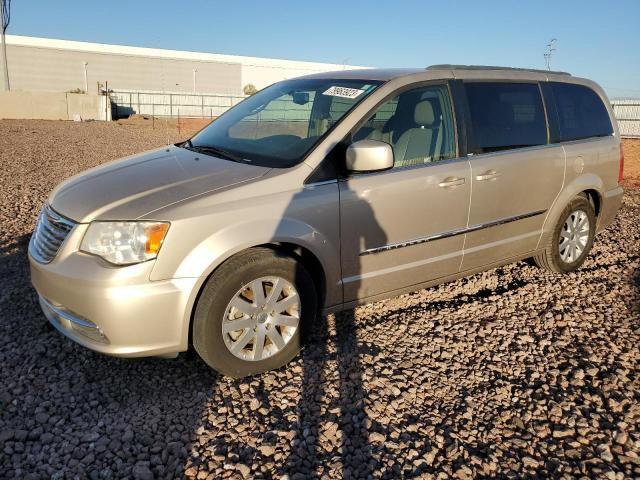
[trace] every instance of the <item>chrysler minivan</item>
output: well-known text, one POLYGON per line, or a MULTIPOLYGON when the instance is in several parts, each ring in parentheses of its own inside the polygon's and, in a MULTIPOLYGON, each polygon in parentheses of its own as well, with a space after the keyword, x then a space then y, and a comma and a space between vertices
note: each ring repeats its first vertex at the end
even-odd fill
POLYGON ((192 346, 207 364, 226 375, 239 377, 276 368, 290 361, 301 348, 304 330, 321 315, 445 282, 522 259, 532 259, 538 266, 559 274, 574 271, 586 260, 597 232, 610 225, 621 203, 623 155, 617 127, 604 91, 595 83, 565 73, 495 67, 441 65, 422 69, 370 69, 317 74, 273 84, 235 106, 189 140, 105 164, 71 178, 55 188, 44 205, 29 246, 32 279, 46 317, 61 333, 92 350, 118 356, 174 356, 192 346))

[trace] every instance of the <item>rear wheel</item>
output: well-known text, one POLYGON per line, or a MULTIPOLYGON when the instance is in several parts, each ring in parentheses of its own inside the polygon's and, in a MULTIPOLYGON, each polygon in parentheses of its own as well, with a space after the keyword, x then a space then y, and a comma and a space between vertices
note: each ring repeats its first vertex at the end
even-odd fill
POLYGON ((207 282, 196 307, 193 329, 193 341, 196 351, 209 366, 226 375, 237 378, 277 368, 289 362, 301 349, 302 327, 315 319, 317 309, 315 288, 311 276, 300 262, 277 251, 264 248, 255 248, 237 255, 223 264, 207 282))
POLYGON ((573 199, 561 214, 558 222, 544 250, 533 258, 538 266, 554 272, 567 273, 575 270, 580 267, 585 260, 593 244, 595 234, 596 218, 593 206, 587 198, 581 194, 573 199))

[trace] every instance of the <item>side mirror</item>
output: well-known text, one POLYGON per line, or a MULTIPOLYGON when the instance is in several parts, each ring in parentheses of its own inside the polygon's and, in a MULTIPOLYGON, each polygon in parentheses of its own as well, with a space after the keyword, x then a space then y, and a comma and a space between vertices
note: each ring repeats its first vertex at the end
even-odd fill
POLYGON ((375 140, 360 140, 352 144, 347 148, 346 155, 346 167, 348 171, 355 172, 370 172, 386 170, 392 168, 394 164, 394 155, 392 147, 387 143, 375 140))

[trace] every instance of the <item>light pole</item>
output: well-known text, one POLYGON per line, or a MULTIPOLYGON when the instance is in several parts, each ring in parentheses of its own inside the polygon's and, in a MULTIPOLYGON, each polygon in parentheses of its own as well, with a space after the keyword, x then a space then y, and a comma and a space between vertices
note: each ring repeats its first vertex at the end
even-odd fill
POLYGON ((88 93, 88 81, 87 70, 88 62, 84 61, 83 63, 84 73, 84 86, 85 84, 84 92, 87 93, 88 93))
POLYGON ((4 72, 4 90, 9 91, 10 89, 6 48, 5 34, 10 22, 10 0, 0 0, 0 30, 1 44, 0 49, 3 72, 4 72))

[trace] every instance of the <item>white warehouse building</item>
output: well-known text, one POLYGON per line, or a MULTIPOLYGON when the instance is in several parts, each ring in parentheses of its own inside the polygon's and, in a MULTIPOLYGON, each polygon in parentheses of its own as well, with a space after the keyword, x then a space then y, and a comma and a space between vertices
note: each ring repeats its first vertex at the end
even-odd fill
POLYGON ((252 84, 259 89, 281 80, 311 73, 362 67, 347 65, 229 55, 103 44, 13 35, 6 35, 11 90, 64 92, 79 89, 91 93, 97 93, 98 84, 108 83, 110 89, 121 90, 166 92, 205 93, 224 95, 242 95, 244 85, 252 84))

